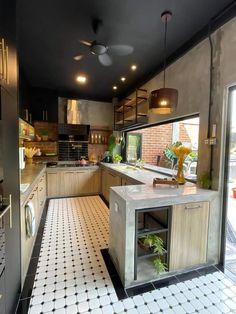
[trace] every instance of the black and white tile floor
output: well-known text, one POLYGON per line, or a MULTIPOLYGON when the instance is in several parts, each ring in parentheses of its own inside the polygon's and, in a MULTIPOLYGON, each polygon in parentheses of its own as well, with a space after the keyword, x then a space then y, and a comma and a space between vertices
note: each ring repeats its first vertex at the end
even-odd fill
POLYGON ((236 313, 236 285, 220 271, 213 267, 208 271, 193 272, 188 276, 176 276, 168 286, 156 289, 159 283, 152 283, 150 292, 144 292, 146 288, 138 290, 123 290, 125 299, 119 300, 120 296, 113 284, 115 277, 110 277, 100 250, 108 247, 108 209, 99 196, 83 197, 51 200, 49 204, 35 279, 31 297, 29 299, 29 314, 49 313, 62 314, 87 313, 101 314, 124 313, 132 314, 137 313, 143 314, 148 313, 162 313, 166 314, 197 313, 203 314, 208 313, 236 313))

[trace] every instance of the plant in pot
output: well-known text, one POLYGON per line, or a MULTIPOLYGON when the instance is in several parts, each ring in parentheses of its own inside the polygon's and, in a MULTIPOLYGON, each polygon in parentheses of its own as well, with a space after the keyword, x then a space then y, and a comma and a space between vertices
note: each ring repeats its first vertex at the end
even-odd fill
POLYGON ((113 162, 119 164, 122 160, 122 156, 118 154, 115 154, 113 158, 113 162))
POLYGON ((116 147, 116 137, 112 134, 109 138, 108 148, 111 161, 112 161, 114 153, 114 151, 116 147))
POLYGON ((158 257, 153 260, 153 263, 156 270, 158 274, 163 272, 167 269, 167 265, 164 263, 162 261, 160 257, 165 253, 165 250, 163 241, 161 238, 154 234, 149 234, 144 237, 139 239, 139 243, 141 246, 142 247, 147 250, 151 252, 149 253, 154 253, 158 254, 158 257))

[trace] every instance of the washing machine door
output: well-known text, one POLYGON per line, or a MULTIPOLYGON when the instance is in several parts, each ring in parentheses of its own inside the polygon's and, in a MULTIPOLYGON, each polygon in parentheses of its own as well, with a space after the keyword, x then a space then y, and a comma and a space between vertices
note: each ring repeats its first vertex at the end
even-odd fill
POLYGON ((35 235, 36 224, 35 217, 35 212, 34 207, 32 202, 28 202, 25 206, 25 214, 26 232, 28 238, 29 236, 29 238, 35 235))

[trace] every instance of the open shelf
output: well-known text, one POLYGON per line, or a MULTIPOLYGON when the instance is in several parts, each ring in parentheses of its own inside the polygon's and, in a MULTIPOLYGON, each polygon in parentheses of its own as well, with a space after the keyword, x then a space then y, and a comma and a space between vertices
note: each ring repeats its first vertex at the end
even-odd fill
MULTIPOLYGON (((154 253, 151 249, 147 250, 143 248, 139 243, 138 245, 138 250, 137 254, 138 254, 137 258, 140 259, 152 257, 159 256, 161 255, 158 253, 154 253)), ((167 250, 165 248, 165 252, 164 250, 163 255, 166 255, 167 254, 167 250)))
POLYGON ((151 234, 157 233, 164 232, 168 231, 168 227, 163 224, 162 224, 154 217, 149 213, 145 213, 145 221, 141 222, 138 223, 138 237, 142 237, 146 235, 151 234))
MULTIPOLYGON (((153 258, 157 257, 161 259, 167 266, 167 270, 169 267, 169 257, 170 237, 171 213, 171 206, 162 206, 164 207, 149 208, 139 209, 135 211, 135 241, 134 264, 134 280, 136 280, 140 274, 138 274, 138 262, 148 260, 148 259, 153 260, 153 258), (161 239, 162 239, 164 251, 163 254, 154 253, 152 249, 147 248, 140 243, 140 238, 144 237, 149 235, 155 235, 161 239)), ((151 265, 154 263, 148 263, 151 265)), ((155 269, 153 265, 153 269, 155 269)))
POLYGON ((131 99, 130 98, 126 98, 119 103, 114 106, 114 128, 115 130, 119 130, 125 127, 126 127, 137 124, 145 124, 147 121, 147 112, 148 108, 147 99, 148 99, 147 94, 147 90, 145 89, 137 89, 135 95, 135 97, 131 99))

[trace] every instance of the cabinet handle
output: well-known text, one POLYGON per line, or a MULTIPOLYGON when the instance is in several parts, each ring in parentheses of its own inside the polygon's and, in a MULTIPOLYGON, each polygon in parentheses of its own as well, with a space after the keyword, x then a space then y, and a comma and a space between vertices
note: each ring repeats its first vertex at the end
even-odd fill
POLYGON ((9 52, 8 47, 7 45, 5 51, 5 55, 6 61, 5 59, 6 69, 6 76, 5 74, 6 83, 9 84, 9 66, 8 68, 9 62, 9 52))
POLYGON ((46 109, 45 111, 45 119, 47 122, 48 118, 48 114, 46 109))
POLYGON ((110 175, 114 177, 118 177, 117 176, 109 172, 110 175))
POLYGON ((9 198, 9 207, 10 205, 9 212, 9 216, 10 214, 9 221, 9 226, 11 230, 12 228, 12 197, 10 193, 9 198))
POLYGON ((198 209, 203 207, 201 205, 193 206, 187 206, 186 204, 185 209, 185 210, 198 209))
POLYGON ((29 200, 32 200, 34 198, 34 194, 32 194, 29 198, 29 200))
POLYGON ((0 51, 1 55, 0 66, 0 73, 1 77, 0 78, 3 79, 4 79, 4 39, 2 38, 0 42, 0 51))

